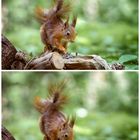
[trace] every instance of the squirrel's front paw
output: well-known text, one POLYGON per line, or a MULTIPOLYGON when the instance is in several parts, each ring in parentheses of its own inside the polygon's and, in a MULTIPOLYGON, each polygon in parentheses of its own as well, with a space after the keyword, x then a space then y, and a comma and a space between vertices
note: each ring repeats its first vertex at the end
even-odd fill
POLYGON ((65 48, 63 47, 58 49, 61 51, 59 52, 62 52, 64 54, 68 53, 67 52, 65 48))

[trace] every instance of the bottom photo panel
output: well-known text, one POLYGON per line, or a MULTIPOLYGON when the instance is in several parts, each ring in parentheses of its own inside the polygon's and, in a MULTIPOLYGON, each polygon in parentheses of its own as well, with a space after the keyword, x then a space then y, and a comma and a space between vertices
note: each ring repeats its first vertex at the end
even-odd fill
POLYGON ((138 72, 3 72, 2 75, 2 139, 5 140, 138 140, 138 72))

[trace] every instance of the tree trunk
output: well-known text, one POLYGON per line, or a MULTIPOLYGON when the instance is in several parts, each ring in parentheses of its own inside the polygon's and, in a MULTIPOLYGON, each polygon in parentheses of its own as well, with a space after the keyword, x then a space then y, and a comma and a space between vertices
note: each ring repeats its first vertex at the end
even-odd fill
POLYGON ((2 127, 2 140, 15 140, 15 139, 9 131, 3 126, 2 127))
POLYGON ((11 69, 11 66, 12 64, 15 60, 15 55, 17 52, 17 50, 15 48, 7 38, 2 35, 2 69, 11 69))

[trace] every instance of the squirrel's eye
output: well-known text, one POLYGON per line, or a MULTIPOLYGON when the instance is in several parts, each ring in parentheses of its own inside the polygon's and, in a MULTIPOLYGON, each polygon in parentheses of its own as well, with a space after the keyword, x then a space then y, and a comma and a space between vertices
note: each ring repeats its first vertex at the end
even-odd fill
POLYGON ((70 31, 67 31, 66 35, 67 34, 68 37, 70 35, 70 31))

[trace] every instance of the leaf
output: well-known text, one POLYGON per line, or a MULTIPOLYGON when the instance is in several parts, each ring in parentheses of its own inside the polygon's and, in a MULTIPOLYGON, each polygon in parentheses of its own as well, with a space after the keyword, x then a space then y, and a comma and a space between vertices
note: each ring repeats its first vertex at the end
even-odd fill
POLYGON ((138 65, 126 65, 125 70, 138 70, 138 65))
POLYGON ((119 58, 119 62, 122 63, 135 60, 138 58, 136 55, 123 55, 119 58))

